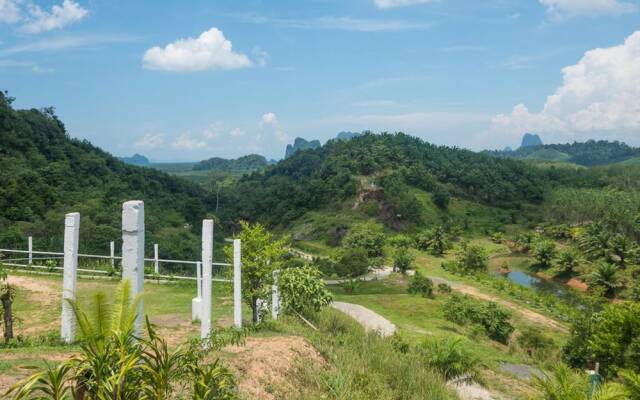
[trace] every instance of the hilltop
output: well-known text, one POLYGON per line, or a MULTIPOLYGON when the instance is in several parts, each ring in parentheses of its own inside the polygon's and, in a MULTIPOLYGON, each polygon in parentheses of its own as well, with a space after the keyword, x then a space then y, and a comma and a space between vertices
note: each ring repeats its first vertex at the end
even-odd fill
POLYGON ((108 243, 121 237, 120 226, 120 207, 124 200, 145 199, 150 233, 147 244, 151 247, 156 239, 167 243, 162 250, 164 255, 183 256, 198 253, 187 244, 197 232, 209 206, 210 197, 201 187, 156 170, 129 165, 86 141, 70 138, 63 124, 51 109, 13 110, 10 99, 0 93, 0 179, 3 189, 0 193, 0 246, 24 248, 26 235, 34 235, 37 247, 61 249, 61 230, 64 212, 81 211, 81 231, 83 251, 108 252, 108 243))

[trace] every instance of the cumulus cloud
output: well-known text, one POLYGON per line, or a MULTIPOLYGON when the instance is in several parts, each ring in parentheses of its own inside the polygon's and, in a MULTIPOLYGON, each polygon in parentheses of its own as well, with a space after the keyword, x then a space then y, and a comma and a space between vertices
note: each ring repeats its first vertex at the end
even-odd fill
POLYGON ((34 34, 62 28, 66 26, 84 19, 88 14, 88 10, 84 8, 72 0, 64 0, 62 5, 53 5, 49 13, 36 5, 30 4, 28 7, 29 18, 28 16, 26 23, 22 25, 21 30, 24 32, 34 34))
POLYGON ((584 16, 618 15, 637 11, 637 7, 635 4, 618 0, 539 0, 540 4, 545 6, 549 15, 556 18, 584 16))
MULTIPOLYGON (((277 140, 285 144, 289 139, 288 135, 281 129, 279 122, 276 115, 272 112, 270 112, 263 114, 259 126, 261 132, 268 132, 273 133, 277 140)), ((262 134, 258 135, 258 139, 261 139, 261 135, 262 134)))
POLYGON ((158 147, 164 144, 164 135, 160 134, 146 134, 140 138, 134 143, 134 147, 138 148, 142 148, 153 149, 158 147))
POLYGON ((182 133, 172 144, 172 148, 180 150, 194 150, 203 149, 207 147, 207 143, 203 140, 192 137, 189 133, 182 133))
POLYGON ((616 138, 637 141, 637 135, 640 128, 640 31, 636 31, 620 45, 614 47, 593 49, 585 53, 577 64, 563 68, 563 83, 553 94, 547 97, 544 107, 539 113, 532 112, 523 104, 516 105, 510 114, 501 114, 493 117, 492 126, 494 132, 518 136, 527 131, 546 133, 562 134, 569 138, 583 139, 592 136, 616 138))
POLYGON ((379 8, 384 9, 409 6, 413 5, 430 3, 434 0, 374 0, 375 5, 379 8))
POLYGON ((7 23, 15 23, 21 20, 22 17, 19 6, 19 0, 0 0, 0 22, 7 23))
POLYGON ((223 32, 214 27, 194 38, 179 39, 163 48, 158 46, 149 49, 144 53, 143 62, 144 68, 155 70, 174 71, 228 70, 249 67, 253 64, 246 55, 234 52, 230 41, 225 38, 223 32))

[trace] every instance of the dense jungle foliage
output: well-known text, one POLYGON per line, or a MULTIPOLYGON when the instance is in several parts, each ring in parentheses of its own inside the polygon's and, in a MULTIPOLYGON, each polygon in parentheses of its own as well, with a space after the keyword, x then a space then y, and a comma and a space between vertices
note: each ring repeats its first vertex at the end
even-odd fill
POLYGON ((67 134, 64 126, 51 109, 37 110, 14 110, 11 106, 12 99, 0 93, 0 246, 12 248, 26 248, 26 236, 34 235, 34 249, 59 251, 62 247, 64 213, 75 211, 81 212, 81 251, 107 254, 110 240, 120 241, 121 205, 124 200, 144 199, 146 211, 147 245, 150 249, 154 242, 163 244, 161 250, 162 257, 185 257, 198 255, 197 236, 202 220, 213 203, 207 192, 196 185, 155 170, 128 165, 86 141, 70 138, 67 134))

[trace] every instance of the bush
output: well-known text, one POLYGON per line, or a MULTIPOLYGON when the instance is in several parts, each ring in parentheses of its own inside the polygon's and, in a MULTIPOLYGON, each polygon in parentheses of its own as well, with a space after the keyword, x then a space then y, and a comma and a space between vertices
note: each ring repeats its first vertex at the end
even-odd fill
POLYGON ((418 294, 426 298, 433 298, 433 284, 432 280, 424 276, 417 270, 415 274, 411 280, 407 291, 411 294, 418 294))
POLYGON ((322 273, 316 268, 308 266, 304 266, 299 268, 294 268, 282 270, 279 277, 278 282, 279 289, 281 293, 282 307, 284 312, 304 313, 317 312, 332 302, 332 295, 328 292, 322 279, 322 273))
POLYGON ((533 250, 533 254, 537 262, 538 267, 541 268, 546 269, 550 267, 555 256, 556 252, 556 248, 555 243, 549 240, 538 240, 534 245, 533 250))
POLYGON ((400 272, 404 274, 410 269, 415 258, 411 252, 407 249, 398 248, 394 251, 393 264, 393 269, 400 272))
POLYGON ((553 340, 544 335, 539 329, 535 328, 527 327, 517 336, 516 341, 519 347, 523 350, 531 357, 533 357, 539 360, 543 360, 551 354, 555 346, 553 340))
POLYGON ((441 283, 437 285, 438 291, 441 294, 449 294, 453 291, 452 290, 451 286, 445 283, 441 283))
POLYGON ((367 224, 359 224, 354 226, 347 235, 344 240, 345 246, 349 248, 358 248, 365 249, 368 257, 379 257, 384 255, 384 251, 383 247, 385 242, 385 236, 380 226, 369 223, 367 224))
POLYGON ((312 265, 322 272, 323 276, 329 277, 336 274, 336 266, 337 268, 336 262, 329 258, 321 258, 317 257, 313 259, 312 265))
POLYGON ((351 249, 346 249, 343 253, 338 263, 335 267, 336 274, 341 277, 357 277, 367 273, 369 265, 369 259, 366 250, 359 248, 353 248, 351 249))
POLYGON ((482 246, 464 243, 462 243, 459 251, 458 252, 453 266, 458 273, 468 274, 482 271, 486 271, 487 267, 488 256, 485 250, 482 246))
POLYGON ((509 323, 510 313, 492 302, 480 302, 466 295, 453 294, 443 305, 445 319, 460 325, 475 324, 482 326, 486 335, 491 339, 506 344, 515 328, 509 323))
POLYGON ((420 349, 425 365, 441 374, 446 381, 463 378, 477 382, 481 381, 479 370, 480 362, 472 353, 467 350, 467 346, 461 338, 447 338, 443 340, 429 339, 421 343, 420 349))

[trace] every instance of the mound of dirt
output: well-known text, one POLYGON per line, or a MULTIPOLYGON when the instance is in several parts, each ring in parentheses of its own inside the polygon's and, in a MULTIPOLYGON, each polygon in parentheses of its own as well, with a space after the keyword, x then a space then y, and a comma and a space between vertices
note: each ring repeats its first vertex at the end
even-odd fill
POLYGON ((225 363, 234 373, 238 381, 239 389, 242 395, 249 399, 263 399, 268 400, 275 399, 274 388, 280 393, 293 393, 297 391, 295 381, 291 376, 299 362, 310 363, 321 365, 325 363, 318 351, 303 338, 295 336, 281 336, 265 338, 248 338, 245 344, 240 346, 231 346, 224 349, 225 355, 223 356, 225 363))

